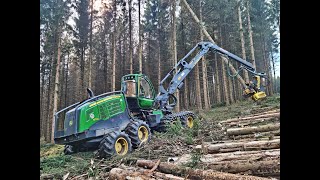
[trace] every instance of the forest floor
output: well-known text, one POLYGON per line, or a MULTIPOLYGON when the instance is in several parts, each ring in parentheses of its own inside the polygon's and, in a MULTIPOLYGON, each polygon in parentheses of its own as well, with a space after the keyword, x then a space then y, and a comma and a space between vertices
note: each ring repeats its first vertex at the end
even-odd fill
POLYGON ((206 111, 194 111, 200 117, 195 121, 193 129, 184 129, 179 123, 172 125, 166 133, 154 133, 150 142, 144 146, 123 157, 114 157, 106 160, 94 159, 94 152, 82 152, 71 155, 63 155, 63 146, 45 143, 41 138, 40 143, 40 179, 130 179, 126 172, 142 179, 198 179, 191 176, 186 171, 166 172, 166 164, 172 164, 183 169, 201 170, 201 179, 219 179, 212 171, 217 172, 225 172, 222 179, 267 179, 274 178, 279 179, 280 169, 280 95, 275 96, 268 97, 258 105, 252 101, 241 101, 228 106, 215 107, 206 111), (148 160, 155 168, 146 172, 141 167, 140 170, 138 160, 148 160), (121 170, 122 173, 117 172, 121 170))

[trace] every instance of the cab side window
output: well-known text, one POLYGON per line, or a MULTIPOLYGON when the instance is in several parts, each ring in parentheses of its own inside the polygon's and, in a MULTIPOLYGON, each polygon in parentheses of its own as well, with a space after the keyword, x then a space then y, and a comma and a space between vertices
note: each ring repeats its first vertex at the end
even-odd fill
POLYGON ((144 78, 140 78, 140 88, 139 86, 140 90, 140 97, 142 97, 150 99, 152 98, 152 92, 151 88, 149 84, 144 78))

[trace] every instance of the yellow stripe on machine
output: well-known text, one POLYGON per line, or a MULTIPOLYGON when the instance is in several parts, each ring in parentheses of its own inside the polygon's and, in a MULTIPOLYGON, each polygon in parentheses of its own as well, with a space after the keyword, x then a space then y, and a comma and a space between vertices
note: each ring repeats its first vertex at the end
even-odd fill
POLYGON ((112 99, 122 97, 118 95, 119 96, 112 96, 104 99, 91 104, 88 106, 90 107, 100 104, 103 102, 108 101, 106 100, 111 100, 112 99))

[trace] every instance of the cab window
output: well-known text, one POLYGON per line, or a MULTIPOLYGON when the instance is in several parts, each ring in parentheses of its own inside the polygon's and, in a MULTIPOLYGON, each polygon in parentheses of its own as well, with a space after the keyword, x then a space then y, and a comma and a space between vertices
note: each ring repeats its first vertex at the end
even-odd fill
POLYGON ((139 96, 142 97, 150 99, 152 99, 152 90, 149 83, 143 78, 140 78, 140 92, 139 96))
POLYGON ((136 97, 136 81, 134 80, 128 80, 124 82, 124 86, 123 90, 126 97, 136 97))

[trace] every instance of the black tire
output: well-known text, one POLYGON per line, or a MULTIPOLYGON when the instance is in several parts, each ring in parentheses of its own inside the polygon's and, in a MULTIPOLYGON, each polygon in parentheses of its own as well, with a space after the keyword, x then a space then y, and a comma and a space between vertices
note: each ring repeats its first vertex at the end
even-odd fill
POLYGON ((105 135, 103 139, 101 141, 98 149, 98 153, 100 158, 105 158, 110 157, 114 155, 125 155, 131 152, 132 150, 132 146, 131 141, 129 137, 126 133, 117 131, 115 131, 105 135), (119 144, 117 143, 121 144, 121 151, 117 152, 116 148, 116 144, 119 144), (126 147, 125 143, 126 141, 127 145, 126 147), (120 140, 122 141, 124 142, 120 142, 120 140))
POLYGON ((70 145, 65 145, 64 150, 64 154, 67 155, 68 155, 78 152, 78 148, 74 146, 70 145))
POLYGON ((192 123, 194 123, 194 119, 196 118, 195 114, 192 112, 187 112, 185 115, 181 116, 180 120, 183 127, 188 128, 193 128, 194 124, 192 123))
POLYGON ((135 120, 128 124, 125 130, 125 131, 129 136, 131 140, 132 146, 135 149, 149 142, 151 138, 151 132, 149 126, 143 121, 135 119, 135 120))

